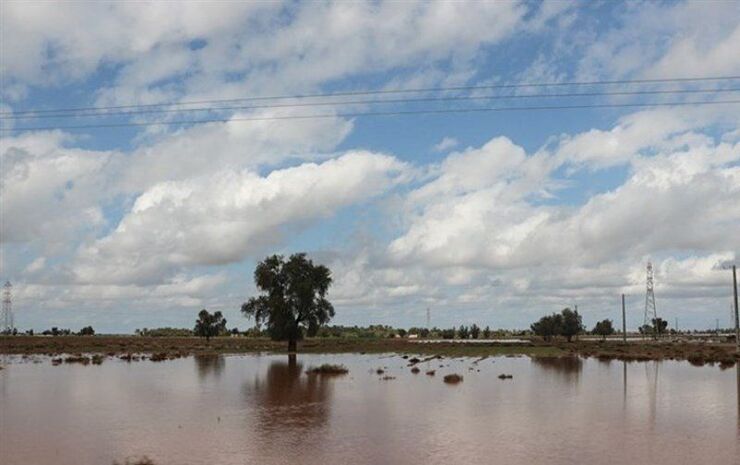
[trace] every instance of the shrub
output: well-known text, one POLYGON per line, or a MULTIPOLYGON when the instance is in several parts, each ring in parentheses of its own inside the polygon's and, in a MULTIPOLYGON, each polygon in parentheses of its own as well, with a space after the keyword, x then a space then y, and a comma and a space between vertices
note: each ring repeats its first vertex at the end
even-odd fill
POLYGON ((309 374, 334 375, 340 375, 347 374, 349 370, 342 365, 330 364, 323 364, 318 367, 310 368, 308 371, 309 374))

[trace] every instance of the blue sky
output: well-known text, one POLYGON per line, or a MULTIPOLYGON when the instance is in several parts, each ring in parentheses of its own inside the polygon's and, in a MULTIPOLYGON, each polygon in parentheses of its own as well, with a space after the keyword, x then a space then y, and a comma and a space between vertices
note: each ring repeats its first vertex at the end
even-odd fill
MULTIPOLYGON (((336 324, 421 325, 430 306, 434 325, 479 324, 510 328, 524 328, 539 315, 577 304, 589 326, 599 319, 619 317, 619 293, 628 293, 631 328, 641 324, 646 261, 655 262, 658 311, 672 322, 699 328, 730 324, 728 275, 717 267, 737 259, 740 243, 740 153, 737 105, 614 108, 392 116, 342 117, 348 113, 534 105, 611 104, 733 99, 733 92, 721 94, 562 98, 250 109, 217 113, 224 123, 27 131, 23 127, 162 122, 208 117, 205 113, 47 119, 4 119, 0 151, 2 158, 2 278, 14 282, 16 321, 21 328, 80 327, 92 323, 99 331, 128 332, 140 327, 189 326, 200 307, 226 312, 230 326, 248 327, 237 308, 255 291, 250 277, 256 261, 269 254, 306 251, 333 270, 335 281, 330 297, 337 309, 336 324), (304 114, 335 114, 325 119, 245 121, 237 119, 304 114)), ((9 1, 2 4, 0 59, 2 113, 68 108, 164 104, 264 96, 532 83, 632 80, 740 75, 740 10, 734 2, 322 2, 188 3, 174 10, 167 3, 78 3, 59 5, 9 1)), ((732 88, 739 80, 711 82, 514 89, 519 93, 732 88)), ((481 90, 393 94, 381 98, 507 95, 515 90, 481 90)), ((374 99, 378 96, 352 96, 331 101, 374 99)))

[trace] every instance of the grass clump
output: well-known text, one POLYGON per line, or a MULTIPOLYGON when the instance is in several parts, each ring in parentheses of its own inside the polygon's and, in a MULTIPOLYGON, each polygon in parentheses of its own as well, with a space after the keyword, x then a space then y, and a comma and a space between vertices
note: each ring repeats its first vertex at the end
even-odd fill
POLYGON ((445 375, 443 379, 444 382, 450 384, 455 384, 459 383, 463 381, 463 376, 458 374, 448 374, 450 375, 445 375))
POLYGON ((323 364, 317 367, 311 368, 308 371, 309 374, 332 375, 343 375, 348 373, 350 371, 342 365, 334 364, 323 364))
POLYGON ((720 369, 725 370, 734 367, 735 363, 736 363, 735 359, 728 357, 727 357, 720 360, 719 365, 720 369))
POLYGON ((73 355, 69 356, 64 359, 64 363, 79 363, 84 365, 88 365, 91 361, 90 357, 85 356, 78 354, 77 355, 73 355))

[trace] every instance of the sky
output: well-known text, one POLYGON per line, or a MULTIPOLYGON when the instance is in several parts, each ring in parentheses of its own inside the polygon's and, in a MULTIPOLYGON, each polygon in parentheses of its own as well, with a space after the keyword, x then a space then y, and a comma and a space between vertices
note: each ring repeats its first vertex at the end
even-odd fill
POLYGON ((0 4, 0 64, 1 90, 0 279, 12 281, 16 325, 21 329, 80 328, 91 323, 98 332, 131 332, 142 327, 191 327, 200 308, 223 311, 230 327, 245 329, 253 324, 238 313, 242 302, 256 293, 252 276, 256 262, 269 255, 303 252, 331 269, 334 281, 329 296, 336 309, 335 324, 424 326, 428 307, 433 327, 474 323, 499 328, 527 328, 538 316, 576 305, 588 328, 602 318, 621 319, 620 294, 627 294, 628 329, 643 323, 646 263, 653 261, 658 315, 683 328, 731 327, 731 273, 722 268, 740 256, 740 105, 618 106, 659 102, 737 99, 737 93, 526 98, 492 101, 480 98, 493 95, 740 87, 740 80, 530 88, 494 88, 501 84, 587 82, 740 76, 740 5, 736 2, 426 2, 91 2, 57 3, 7 0, 0 4), (147 105, 382 90, 390 93, 279 100, 248 100, 216 113, 172 112, 47 119, 22 118, 22 111, 125 106, 140 110, 147 105), (365 113, 515 106, 585 105, 613 105, 574 109, 361 116, 365 113), (462 96, 470 100, 369 104, 367 100, 462 96), (323 102, 318 108, 275 106, 299 102, 323 102), (401 93, 397 90, 445 88, 444 92, 401 93), (176 123, 200 118, 221 121, 197 124, 176 123), (287 115, 313 115, 323 118, 279 119, 287 115), (126 126, 69 128, 103 123, 126 126))

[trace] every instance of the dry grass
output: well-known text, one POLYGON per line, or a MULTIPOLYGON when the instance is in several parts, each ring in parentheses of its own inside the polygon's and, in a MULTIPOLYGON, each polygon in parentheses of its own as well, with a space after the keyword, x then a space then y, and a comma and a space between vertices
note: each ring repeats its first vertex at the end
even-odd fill
MULTIPOLYGON (((615 340, 599 341, 582 341, 545 343, 536 339, 526 344, 483 343, 473 344, 445 341, 432 343, 414 342, 404 339, 369 339, 311 338, 300 342, 298 350, 303 353, 375 353, 424 354, 417 357, 403 356, 411 365, 443 356, 452 358, 465 357, 476 357, 479 361, 485 357, 528 355, 534 357, 548 357, 570 355, 632 361, 671 359, 676 360, 691 360, 698 365, 702 359, 706 363, 713 362, 728 367, 737 363, 738 357, 733 344, 717 344, 690 342, 642 341, 625 344, 615 340)), ((228 337, 212 338, 208 345, 200 338, 188 337, 97 336, 93 337, 73 336, 25 336, 0 336, 0 353, 15 354, 45 354, 52 357, 68 354, 105 354, 110 357, 117 356, 123 360, 134 361, 141 358, 143 354, 154 354, 153 360, 165 360, 189 355, 262 352, 285 353, 288 344, 260 338, 228 337)))

